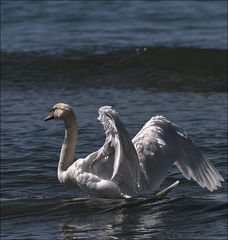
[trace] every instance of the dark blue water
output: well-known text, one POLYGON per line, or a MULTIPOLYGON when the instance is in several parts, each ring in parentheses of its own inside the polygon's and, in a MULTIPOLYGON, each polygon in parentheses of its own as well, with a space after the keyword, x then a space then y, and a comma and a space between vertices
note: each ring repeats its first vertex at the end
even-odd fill
POLYGON ((131 47, 154 46, 190 46, 208 48, 227 48, 227 36, 226 32, 227 22, 227 1, 139 1, 93 1, 89 2, 77 1, 11 1, 2 1, 1 5, 2 35, 2 42, 1 46, 4 51, 56 51, 61 51, 69 49, 90 52, 103 52, 109 50, 131 47))
POLYGON ((34 1, 1 1, 2 78, 1 87, 1 239, 8 239, 227 239, 227 58, 226 1, 141 1, 112 2, 34 1), (202 188, 192 181, 187 181, 174 166, 159 191, 177 180, 181 181, 178 187, 163 199, 144 201, 109 200, 88 198, 77 188, 69 189, 59 183, 57 177, 57 165, 64 132, 62 122, 43 122, 43 118, 55 102, 66 102, 72 106, 77 116, 79 128, 79 137, 76 152, 76 158, 83 157, 100 147, 104 140, 104 130, 97 120, 98 110, 101 105, 112 105, 119 113, 131 137, 135 135, 151 116, 161 114, 184 128, 189 135, 221 173, 225 181, 220 189, 212 193, 202 188))

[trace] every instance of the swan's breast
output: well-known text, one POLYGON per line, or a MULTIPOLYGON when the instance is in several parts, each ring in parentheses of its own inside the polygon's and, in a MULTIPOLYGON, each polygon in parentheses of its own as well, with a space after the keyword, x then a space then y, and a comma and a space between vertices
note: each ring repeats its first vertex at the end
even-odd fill
POLYGON ((73 179, 74 182, 79 186, 82 191, 92 196, 99 197, 108 197, 110 198, 121 197, 122 195, 119 188, 116 183, 108 179, 104 179, 88 171, 88 166, 86 166, 86 162, 85 159, 78 159, 77 161, 68 168, 69 173, 73 179))
POLYGON ((113 198, 117 197, 121 197, 122 195, 119 188, 115 183, 110 180, 108 180, 102 179, 95 175, 91 173, 86 172, 76 173, 76 180, 82 191, 86 192, 87 193, 92 196, 99 197, 109 197, 113 198))

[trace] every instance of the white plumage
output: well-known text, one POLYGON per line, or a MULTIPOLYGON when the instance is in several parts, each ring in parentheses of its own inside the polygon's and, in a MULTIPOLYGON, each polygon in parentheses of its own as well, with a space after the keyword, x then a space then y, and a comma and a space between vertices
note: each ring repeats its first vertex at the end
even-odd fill
POLYGON ((182 129, 176 125, 172 123, 162 116, 157 116, 151 118, 144 126, 138 134, 132 140, 137 152, 141 166, 142 178, 144 188, 148 189, 148 190, 157 188, 165 178, 170 167, 174 164, 178 167, 187 180, 194 179, 202 188, 206 187, 211 191, 216 190, 219 185, 220 188, 221 184, 220 181, 224 181, 222 177, 209 161, 205 159, 204 155, 202 153, 182 129))
POLYGON ((161 116, 152 117, 132 140, 130 138, 116 111, 109 106, 100 107, 98 120, 100 120, 104 127, 106 138, 104 144, 100 149, 83 159, 79 159, 74 162, 74 154, 77 136, 77 128, 76 119, 73 111, 69 105, 61 103, 54 106, 45 120, 56 119, 60 119, 64 120, 65 126, 65 136, 61 151, 58 169, 58 178, 61 183, 75 184, 80 187, 83 192, 92 196, 113 198, 139 195, 143 193, 150 193, 158 188, 166 176, 170 167, 174 164, 180 169, 185 178, 195 180, 201 187, 205 187, 212 191, 221 186, 220 181, 224 181, 223 178, 211 163, 206 159, 202 153, 181 128, 167 120, 165 117, 161 116))

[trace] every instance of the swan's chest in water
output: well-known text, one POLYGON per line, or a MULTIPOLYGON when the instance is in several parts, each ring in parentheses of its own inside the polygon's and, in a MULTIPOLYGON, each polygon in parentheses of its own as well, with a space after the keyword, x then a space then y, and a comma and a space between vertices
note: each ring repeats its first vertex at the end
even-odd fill
POLYGON ((80 160, 77 160, 76 165, 75 163, 74 169, 73 178, 75 182, 81 189, 84 192, 91 195, 91 191, 96 188, 96 185, 100 180, 97 176, 91 173, 86 171, 85 167, 82 165, 80 160))
POLYGON ((83 192, 92 196, 99 197, 120 197, 121 193, 119 188, 115 183, 108 179, 104 179, 91 172, 87 171, 90 169, 85 167, 86 166, 80 163, 83 163, 79 160, 80 161, 77 161, 73 169, 74 169, 73 178, 74 180, 83 192))

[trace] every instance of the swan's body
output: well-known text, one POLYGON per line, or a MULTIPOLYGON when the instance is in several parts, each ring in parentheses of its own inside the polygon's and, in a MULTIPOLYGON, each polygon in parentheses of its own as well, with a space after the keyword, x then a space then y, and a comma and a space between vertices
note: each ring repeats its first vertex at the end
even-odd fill
POLYGON ((60 182, 73 185, 79 186, 83 192, 89 195, 97 197, 106 197, 113 198, 125 196, 134 196, 143 193, 149 193, 158 188, 166 176, 170 167, 174 164, 180 169, 185 178, 190 179, 194 179, 201 187, 205 187, 212 191, 221 186, 220 181, 224 181, 223 178, 208 160, 207 161, 201 152, 184 132, 178 126, 173 124, 161 116, 152 117, 131 141, 128 134, 119 118, 118 113, 109 106, 104 106, 99 109, 99 119, 104 126, 106 137, 105 143, 100 149, 83 159, 74 160, 74 156, 77 138, 77 125, 74 113, 70 106, 66 104, 60 103, 53 107, 50 114, 45 120, 56 119, 62 119, 65 124, 65 136, 61 151, 58 167, 58 178, 60 182))

